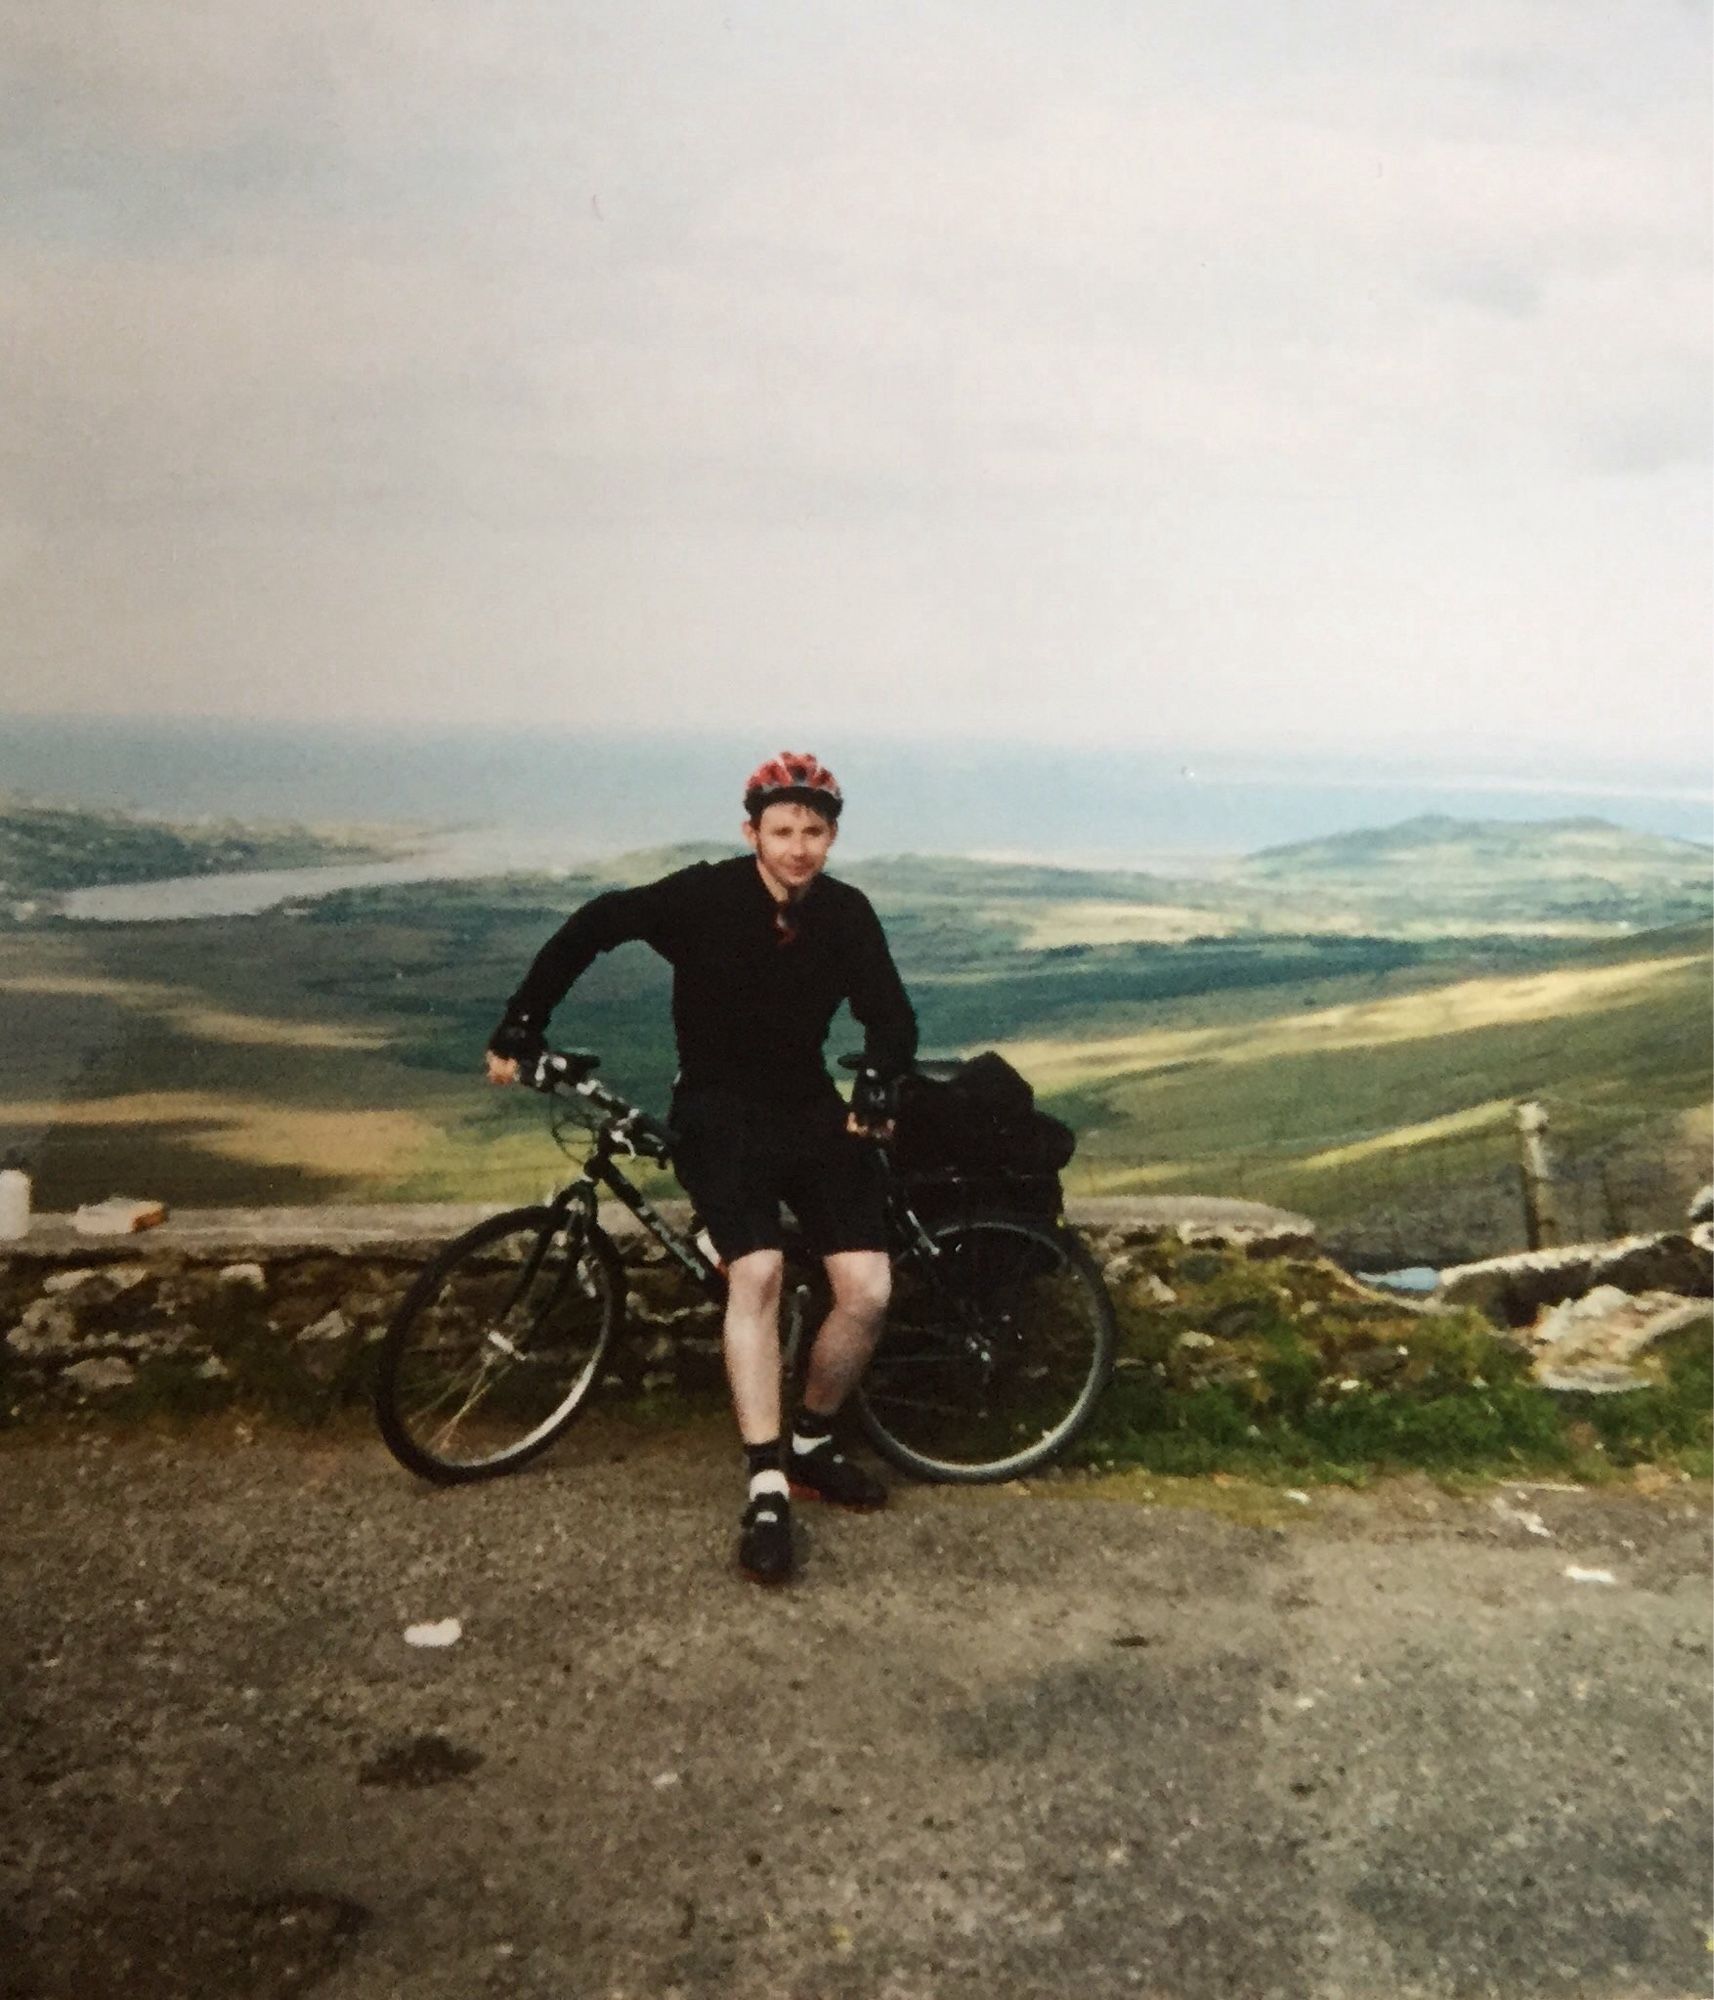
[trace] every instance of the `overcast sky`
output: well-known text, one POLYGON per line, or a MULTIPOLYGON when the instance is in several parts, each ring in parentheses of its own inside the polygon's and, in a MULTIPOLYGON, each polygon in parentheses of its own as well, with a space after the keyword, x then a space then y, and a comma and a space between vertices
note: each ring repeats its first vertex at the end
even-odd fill
POLYGON ((936 0, 607 0, 0 0, 0 538, 6 702, 13 710, 695 726, 790 740, 859 729, 1333 749, 1516 738, 1573 766, 1677 770, 1706 756, 1709 595, 1709 22, 1686 0, 1300 0, 1073 0, 1068 6, 936 0))

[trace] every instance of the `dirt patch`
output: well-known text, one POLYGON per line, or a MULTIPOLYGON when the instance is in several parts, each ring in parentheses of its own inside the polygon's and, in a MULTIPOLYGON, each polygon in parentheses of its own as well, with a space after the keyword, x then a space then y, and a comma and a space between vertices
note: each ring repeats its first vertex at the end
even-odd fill
POLYGON ((422 1789, 454 1781, 470 1774, 484 1761, 481 1753, 454 1743, 440 1733, 428 1733, 396 1739, 384 1746, 358 1770, 358 1783, 393 1789, 422 1789))
POLYGON ((286 1892, 258 1897, 219 1895, 190 1900, 152 1889, 102 1896, 98 1908, 55 1911, 38 1930, 17 1926, 7 1943, 14 1947, 7 1990, 14 2000, 90 2000, 93 1995, 124 1995, 126 2000, 211 2000, 211 1995, 247 2000, 291 2000, 314 1991, 335 1971, 367 1924, 368 1912, 350 1899, 312 1892, 286 1892))

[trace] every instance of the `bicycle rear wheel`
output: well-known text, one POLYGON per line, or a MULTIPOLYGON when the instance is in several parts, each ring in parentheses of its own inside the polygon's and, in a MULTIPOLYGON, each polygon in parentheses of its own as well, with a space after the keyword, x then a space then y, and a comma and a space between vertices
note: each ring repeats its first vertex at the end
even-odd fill
POLYGON ((932 1250, 917 1246, 896 1260, 888 1325, 856 1398, 856 1414, 875 1449, 898 1467, 924 1479, 957 1483, 999 1481, 1035 1470, 1063 1451, 1086 1425, 1111 1371, 1115 1336, 1112 1304, 1093 1259, 1069 1232, 1007 1217, 953 1221, 932 1232, 932 1250))
POLYGON ((377 1422, 386 1445, 407 1469, 439 1484, 486 1479, 521 1467, 553 1444, 585 1404, 621 1322, 624 1295, 618 1256, 605 1236, 561 1210, 534 1207, 497 1214, 449 1244, 426 1266, 399 1306, 381 1346, 375 1397, 377 1422))

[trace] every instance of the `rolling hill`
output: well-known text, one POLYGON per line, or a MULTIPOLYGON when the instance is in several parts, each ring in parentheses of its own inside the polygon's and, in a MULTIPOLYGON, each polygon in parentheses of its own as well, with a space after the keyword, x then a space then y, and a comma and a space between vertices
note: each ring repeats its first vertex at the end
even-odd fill
POLYGON ((74 888, 259 869, 312 867, 335 862, 382 859, 398 851, 398 841, 370 830, 330 831, 294 826, 261 827, 235 823, 188 825, 143 818, 132 814, 41 803, 0 795, 0 899, 50 897, 74 888))
MULTIPOLYGON (((1521 827, 1431 819, 1252 856, 1217 875, 1183 879, 929 857, 894 857, 841 869, 875 897, 921 1016, 926 1051, 1005 1047, 1084 1137, 1068 1183, 1080 1192, 1183 1189, 1257 1196, 1304 1208, 1356 1257, 1429 1262, 1517 1242, 1511 1106, 1522 1095, 1546 1098, 1575 1204, 1598 1227, 1672 1220, 1687 1179, 1706 1173, 1709 965, 1707 852, 1582 820, 1521 827)), ((353 889, 249 918, 143 925, 47 923, 0 938, 0 1148, 22 1146, 51 1205, 124 1191, 188 1202, 403 1195, 535 1196, 557 1163, 540 1130, 540 1105, 477 1082, 481 1048, 506 995, 562 915, 602 888, 728 850, 673 848, 590 863, 578 874, 353 889)), ((608 1078, 644 1102, 663 1102, 673 1073, 665 968, 642 945, 599 960, 556 1020, 562 1037, 601 1049, 608 1078)), ((132 828, 127 867, 142 873, 154 832, 132 828)), ((831 1047, 855 1047, 858 1031, 841 1023, 831 1047)), ((99 847, 67 866, 101 866, 99 847)))

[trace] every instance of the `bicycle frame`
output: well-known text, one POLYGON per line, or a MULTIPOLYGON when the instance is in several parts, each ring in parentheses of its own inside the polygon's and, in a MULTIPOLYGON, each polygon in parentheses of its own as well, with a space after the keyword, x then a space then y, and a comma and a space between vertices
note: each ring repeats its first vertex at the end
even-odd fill
MULTIPOLYGON (((589 1145, 574 1150, 556 1118, 553 1137, 572 1158, 575 1173, 539 1203, 494 1213, 444 1247, 420 1272, 386 1332, 377 1372, 376 1407, 383 1438, 406 1468, 444 1484, 489 1477, 532 1460, 572 1422, 596 1385, 608 1346, 625 1331, 626 1279, 617 1249, 600 1228, 602 1197, 615 1200, 707 1302, 720 1308, 728 1288, 712 1244, 669 1218, 623 1171, 621 1160, 669 1161, 676 1136, 663 1124, 590 1079, 594 1055, 548 1051, 530 1079, 546 1095, 576 1092, 589 1145), (488 1397, 497 1357, 502 1357, 515 1401, 488 1397), (453 1431, 481 1403, 489 1425, 460 1443, 453 1431), (562 1309, 566 1316, 537 1347, 535 1338, 562 1309), (448 1392, 457 1396, 450 1425, 445 1416, 448 1392)), ((887 1243, 906 1310, 894 1320, 902 1340, 877 1351, 883 1401, 856 1400, 855 1415, 877 1450, 917 1477, 966 1481, 1003 1477, 1047 1461, 1087 1422, 1113 1343, 1112 1309, 1090 1256, 1061 1225, 1006 1211, 941 1215, 933 1177, 896 1178, 884 1154, 887 1243), (997 1367, 1002 1348, 1027 1334, 1025 1292, 1037 1275, 1054 1280, 1046 1308, 1064 1313, 1071 1340, 1063 1366, 1057 1332, 1038 1369, 1011 1382, 997 1367)), ((803 1344, 828 1293, 795 1233, 784 1242, 790 1278, 782 1302, 781 1359, 787 1380, 797 1378, 803 1344)))
POLYGON ((625 1175, 616 1162, 607 1134, 602 1133, 578 1177, 560 1189, 548 1205, 556 1211, 578 1211, 588 1227, 598 1224, 598 1195, 604 1189, 626 1209, 716 1304, 725 1301, 725 1276, 694 1239, 679 1231, 625 1175))
MULTIPOLYGON (((568 1214, 577 1209, 589 1228, 598 1224, 598 1193, 604 1189, 630 1213, 714 1303, 723 1305, 726 1294, 725 1272, 694 1238, 678 1230, 624 1174, 617 1156, 636 1152, 626 1134, 627 1122, 640 1113, 587 1076, 568 1086, 571 1092, 616 1115, 595 1129, 595 1142, 579 1176, 556 1193, 549 1207, 568 1214)), ((886 1210, 890 1235, 889 1258, 909 1250, 937 1261, 943 1253, 932 1229, 924 1223, 893 1175, 884 1143, 872 1141, 886 1176, 886 1210)))

